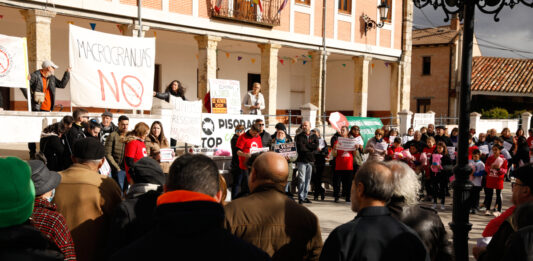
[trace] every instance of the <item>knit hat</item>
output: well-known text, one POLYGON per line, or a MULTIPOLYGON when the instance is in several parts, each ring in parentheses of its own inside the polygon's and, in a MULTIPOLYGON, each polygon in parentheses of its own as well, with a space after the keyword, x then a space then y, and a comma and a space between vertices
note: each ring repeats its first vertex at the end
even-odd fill
POLYGON ((42 161, 38 160, 31 160, 27 162, 30 165, 32 172, 31 178, 35 186, 35 195, 38 196, 42 195, 56 188, 59 184, 61 180, 61 176, 57 172, 49 170, 46 165, 42 161))
POLYGON ((275 129, 279 130, 283 130, 286 131, 286 126, 282 123, 278 123, 275 125, 275 129))
POLYGON ((166 177, 162 170, 161 166, 157 161, 153 159, 148 157, 144 157, 139 160, 135 163, 133 167, 134 174, 132 178, 135 183, 148 183, 153 184, 164 185, 165 183, 166 177))
POLYGON ((20 159, 15 157, 9 157, 0 159, 0 228, 13 226, 21 224, 28 220, 33 211, 35 195, 35 190, 34 185, 30 177, 31 175, 31 171, 29 165, 20 159))
POLYGON ((73 148, 73 156, 80 159, 85 160, 98 160, 102 159, 105 155, 105 149, 103 145, 99 141, 99 140, 92 137, 88 137, 79 140, 74 143, 73 148))

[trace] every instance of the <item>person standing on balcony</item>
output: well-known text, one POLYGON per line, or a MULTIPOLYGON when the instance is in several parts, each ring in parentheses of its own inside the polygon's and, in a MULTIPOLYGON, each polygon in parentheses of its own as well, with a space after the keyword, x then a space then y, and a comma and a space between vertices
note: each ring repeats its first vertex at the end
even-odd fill
POLYGON ((165 92, 161 93, 153 91, 153 96, 159 99, 165 100, 167 102, 171 101, 170 100, 170 95, 181 98, 185 101, 186 99, 184 94, 185 92, 185 88, 181 83, 181 82, 177 80, 173 80, 166 89, 165 92))
POLYGON ((263 114, 261 112, 265 107, 265 101, 263 96, 260 91, 261 87, 260 83, 255 82, 254 84, 253 82, 253 90, 249 91, 245 96, 243 102, 243 106, 247 109, 249 110, 248 114, 259 115, 263 114))

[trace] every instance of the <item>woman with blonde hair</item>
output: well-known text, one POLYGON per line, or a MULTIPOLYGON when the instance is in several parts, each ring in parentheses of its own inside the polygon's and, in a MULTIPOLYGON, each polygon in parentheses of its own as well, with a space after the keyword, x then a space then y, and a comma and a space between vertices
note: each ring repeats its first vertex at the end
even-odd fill
POLYGON ((149 133, 149 127, 145 122, 140 122, 135 125, 133 130, 127 133, 124 139, 124 143, 126 143, 124 151, 124 160, 127 179, 130 184, 132 180, 130 175, 133 173, 132 169, 135 162, 148 155, 147 152, 146 147, 144 142, 149 133))
POLYGON ((146 149, 147 151, 147 155, 152 158, 159 162, 164 173, 169 174, 170 162, 160 162, 160 149, 171 148, 168 140, 165 136, 161 121, 154 121, 151 126, 150 130, 150 134, 146 137, 145 142, 146 149))

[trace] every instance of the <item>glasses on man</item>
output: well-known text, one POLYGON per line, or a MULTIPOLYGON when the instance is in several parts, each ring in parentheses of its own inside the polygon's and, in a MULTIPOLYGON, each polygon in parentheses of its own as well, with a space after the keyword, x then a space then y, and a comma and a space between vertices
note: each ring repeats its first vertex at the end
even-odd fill
POLYGON ((89 119, 91 117, 87 116, 82 116, 82 118, 89 119))
POLYGON ((261 124, 256 124, 259 126, 265 126, 265 124, 263 123, 261 124))
POLYGON ((516 186, 527 186, 527 185, 519 183, 515 182, 517 181, 512 181, 511 183, 511 187, 514 188, 516 186))

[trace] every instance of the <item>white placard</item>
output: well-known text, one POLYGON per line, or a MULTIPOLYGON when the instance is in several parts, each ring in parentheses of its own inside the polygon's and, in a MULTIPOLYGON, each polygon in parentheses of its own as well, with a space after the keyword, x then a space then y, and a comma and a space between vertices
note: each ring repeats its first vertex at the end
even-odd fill
POLYGON ((356 139, 352 138, 339 137, 337 141, 336 148, 338 150, 349 151, 353 151, 355 150, 356 142, 357 142, 356 139))
POLYGON ((451 146, 452 147, 447 147, 448 153, 451 159, 454 160, 455 158, 455 147, 451 146))
POLYGON ((511 149, 513 145, 513 144, 510 143, 506 141, 503 142, 503 146, 507 151, 511 151, 511 149))
POLYGON ((0 86, 4 87, 21 88, 28 88, 28 81, 27 77, 29 74, 28 68, 27 47, 26 38, 13 37, 0 34, 0 86))
POLYGON ((69 63, 72 68, 70 81, 71 99, 73 105, 81 107, 91 107, 117 109, 127 109, 150 110, 152 106, 155 59, 155 38, 148 38, 130 37, 104 33, 86 29, 69 24, 69 63))
MULTIPOLYGON (((240 82, 235 80, 209 79, 210 94, 211 102, 211 113, 236 114, 240 114, 241 112, 240 82), (224 100, 226 105, 225 110, 227 112, 223 112, 223 108, 213 108, 213 101, 219 99, 224 100)), ((222 104, 221 102, 217 104, 222 104)))
POLYGON ((282 143, 273 145, 273 151, 280 154, 284 157, 296 157, 297 155, 297 150, 296 146, 294 142, 289 142, 291 143, 282 143))
POLYGON ((376 142, 375 145, 375 149, 379 150, 386 151, 388 147, 388 144, 385 142, 376 142))
POLYGON ((168 148, 166 149, 160 149, 160 162, 172 162, 173 160, 173 149, 168 149, 168 148))
POLYGON ((362 136, 358 136, 354 138, 356 141, 356 145, 360 145, 363 146, 364 144, 364 142, 362 136))
POLYGON ((206 114, 202 114, 201 129, 199 132, 201 135, 201 147, 205 149, 205 151, 213 151, 216 149, 229 151, 231 154, 231 144, 230 142, 235 133, 235 127, 238 125, 243 125, 245 129, 249 129, 253 124, 256 119, 260 119, 264 120, 264 117, 260 115, 243 115, 239 114, 235 115, 225 114, 206 114))
POLYGON ((434 124, 435 120, 435 114, 433 113, 415 113, 413 117, 413 127, 415 130, 419 130, 422 127, 426 127, 430 124, 434 124))
POLYGON ((200 145, 202 143, 201 136, 203 126, 202 117, 202 101, 184 101, 179 97, 170 96, 170 102, 174 108, 172 112, 172 120, 170 136, 178 141, 196 145, 200 145))
POLYGON ((111 175, 111 168, 107 160, 107 159, 104 158, 104 163, 99 170, 99 173, 104 176, 110 177, 111 175))
POLYGON ((252 147, 251 149, 250 147, 250 152, 248 153, 253 154, 264 152, 268 152, 269 150, 269 148, 262 148, 252 147))
POLYGON ((489 146, 487 145, 482 145, 477 148, 480 150, 481 154, 487 154, 487 156, 490 152, 489 151, 489 146))
POLYGON ((396 137, 397 136, 389 136, 389 144, 395 143, 394 142, 394 141, 396 137))

